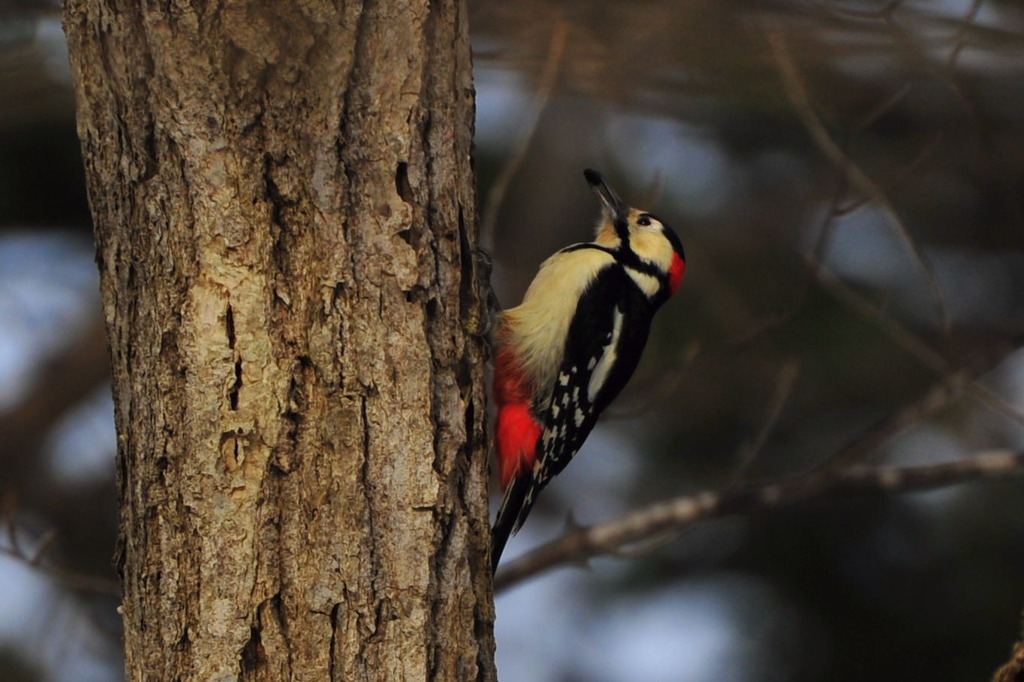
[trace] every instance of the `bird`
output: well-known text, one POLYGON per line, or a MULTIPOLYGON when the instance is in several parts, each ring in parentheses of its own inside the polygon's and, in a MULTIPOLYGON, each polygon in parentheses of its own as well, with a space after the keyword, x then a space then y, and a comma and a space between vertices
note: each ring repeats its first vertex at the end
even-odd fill
POLYGON ((561 249, 543 262, 518 306, 502 311, 498 317, 492 391, 496 408, 495 449, 503 497, 492 531, 492 571, 496 571, 507 540, 521 528, 540 492, 576 455, 604 410, 616 398, 635 371, 647 341, 654 314, 681 286, 686 267, 684 248, 675 231, 651 213, 625 204, 597 170, 585 169, 584 176, 602 206, 593 241, 573 244, 561 249))

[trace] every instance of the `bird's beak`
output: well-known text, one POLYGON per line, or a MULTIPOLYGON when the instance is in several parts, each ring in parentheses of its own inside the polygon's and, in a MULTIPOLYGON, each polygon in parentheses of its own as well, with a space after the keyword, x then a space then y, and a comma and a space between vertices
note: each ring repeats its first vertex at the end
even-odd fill
POLYGON ((614 222, 618 222, 627 219, 629 208, 606 183, 600 173, 591 169, 584 169, 584 175, 587 181, 601 202, 604 210, 609 218, 614 222))

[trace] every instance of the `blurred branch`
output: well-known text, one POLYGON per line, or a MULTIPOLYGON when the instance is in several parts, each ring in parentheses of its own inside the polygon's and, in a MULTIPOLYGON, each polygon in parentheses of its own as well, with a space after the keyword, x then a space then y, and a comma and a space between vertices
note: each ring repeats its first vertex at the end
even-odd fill
POLYGON ((563 59, 569 33, 570 23, 563 18, 559 18, 553 24, 551 40, 533 104, 521 128, 520 133, 512 154, 501 170, 487 194, 482 214, 480 232, 482 243, 490 245, 498 217, 511 182, 522 166, 537 130, 539 121, 554 88, 563 59))
POLYGON ((38 443, 65 414, 67 410, 100 385, 109 375, 106 329, 98 310, 92 323, 62 349, 61 354, 48 362, 37 373, 27 394, 9 411, 0 413, 0 461, 9 473, 12 467, 11 462, 30 457, 35 461, 40 458, 32 456, 38 443))
MULTIPOLYGON (((912 424, 941 411, 966 394, 995 412, 1020 424, 1024 424, 1024 411, 976 382, 1024 345, 1024 338, 1014 337, 1004 343, 992 345, 983 356, 976 356, 957 368, 900 322, 837 278, 810 256, 805 261, 814 283, 850 307, 864 318, 876 324, 889 338, 937 376, 938 382, 918 399, 861 432, 823 463, 821 468, 843 469, 863 461, 887 440, 912 424)), ((806 289, 790 310, 769 320, 750 335, 734 345, 739 349, 746 348, 767 330, 785 323, 797 315, 807 295, 806 289)))
MULTIPOLYGON (((864 317, 874 322, 891 339, 938 376, 947 378, 947 383, 955 384, 954 377, 960 370, 952 366, 943 356, 881 308, 873 305, 862 296, 830 273, 821 265, 808 261, 808 266, 819 284, 825 291, 838 298, 864 317)), ((1024 412, 984 387, 971 382, 962 387, 965 392, 994 411, 1020 424, 1024 424, 1024 412)), ((1012 343, 1001 349, 990 369, 1002 359, 1021 346, 1022 339, 1014 339, 1012 343)), ((981 376, 983 372, 975 375, 972 380, 981 376)))
MULTIPOLYGON (((656 381, 650 382, 640 390, 632 392, 646 397, 618 410, 614 404, 603 413, 602 421, 606 423, 615 421, 630 420, 649 413, 657 406, 664 405, 682 384, 687 375, 686 371, 702 351, 700 342, 694 341, 688 345, 673 359, 668 362, 664 369, 660 369, 656 381)), ((642 385, 642 381, 634 379, 635 383, 642 385)))
POLYGON ((812 106, 809 94, 798 72, 782 32, 775 28, 767 27, 765 33, 771 53, 780 74, 786 94, 800 119, 823 154, 848 178, 851 185, 861 193, 885 214, 924 275, 938 314, 941 328, 948 333, 950 326, 948 308, 934 269, 910 231, 900 217, 886 194, 840 147, 832 138, 812 106))
POLYGON ((1019 682, 1024 679, 1024 640, 1016 643, 1012 652, 1010 660, 995 673, 991 682, 1019 682))
POLYGON ((968 35, 973 27, 982 6, 984 0, 973 0, 957 31, 953 46, 947 59, 945 66, 947 72, 952 72, 959 57, 966 45, 968 35))
POLYGON ((0 506, 0 516, 3 517, 6 537, 0 541, 0 555, 9 557, 27 565, 38 573, 51 579, 59 586, 73 591, 120 597, 121 591, 118 582, 72 571, 53 565, 47 558, 59 538, 56 531, 49 531, 33 541, 34 549, 31 550, 22 543, 19 537, 19 530, 15 520, 16 502, 13 494, 7 493, 0 506))
MULTIPOLYGON (((1002 344, 992 346, 986 354, 975 358, 958 368, 954 367, 924 341, 879 307, 873 305, 862 296, 830 273, 816 261, 808 257, 806 263, 814 283, 849 306, 863 317, 879 326, 883 332, 908 353, 937 375, 939 381, 916 400, 858 434, 824 463, 825 467, 839 469, 861 462, 886 441, 907 427, 946 408, 966 393, 996 412, 1019 423, 1024 423, 1024 413, 988 389, 975 382, 994 369, 1024 344, 1024 338, 1013 338, 1002 344)), ((745 348, 768 329, 783 324, 797 315, 808 293, 805 289, 798 301, 789 311, 770 320, 742 342, 741 348, 745 348)))
POLYGON ((876 9, 862 9, 858 7, 833 7, 828 3, 824 3, 821 7, 831 13, 840 16, 844 16, 859 19, 875 19, 890 15, 894 11, 902 5, 902 0, 890 0, 887 4, 880 8, 876 9))
POLYGON ((800 371, 800 366, 798 361, 791 359, 785 363, 779 371, 774 393, 763 422, 754 439, 744 443, 740 450, 736 465, 731 475, 728 487, 738 485, 744 478, 776 425, 784 407, 788 400, 800 371))
POLYGON ((873 453, 885 442, 912 424, 937 413, 957 400, 962 394, 964 388, 992 366, 986 364, 984 369, 978 368, 965 368, 958 372, 943 377, 943 381, 926 392, 919 400, 904 406, 894 413, 859 433, 835 454, 824 462, 821 468, 840 470, 861 462, 873 453))
POLYGON ((1024 476, 1024 451, 999 450, 951 462, 917 467, 887 467, 819 471, 793 478, 686 495, 646 507, 619 519, 590 527, 582 526, 573 527, 562 536, 512 562, 495 576, 495 590, 502 590, 559 565, 583 561, 594 556, 617 553, 627 547, 667 533, 678 534, 701 521, 736 514, 752 514, 793 505, 828 495, 888 495, 913 491, 931 490, 972 481, 1024 476))
MULTIPOLYGON (((968 36, 980 28, 975 22, 982 5, 981 0, 974 0, 963 19, 954 20, 956 29, 952 47, 944 63, 937 64, 928 45, 922 43, 922 39, 904 27, 892 13, 886 13, 880 17, 897 42, 922 69, 947 85, 957 98, 973 126, 974 133, 979 143, 979 153, 987 153, 986 164, 990 169, 990 181, 1002 185, 1007 207, 1013 216, 1014 221, 1019 227, 1024 221, 1018 192, 1013 180, 1013 165, 1008 159, 1003 143, 992 134, 993 124, 985 125, 982 115, 970 89, 962 83, 956 72, 957 62, 967 43, 968 36)), ((1020 40, 1020 32, 1014 32, 1015 39, 1020 40)))
MULTIPOLYGON (((849 189, 849 178, 846 173, 837 174, 835 186, 830 195, 829 202, 816 229, 817 237, 809 255, 806 259, 813 275, 807 282, 795 299, 786 309, 765 318, 753 329, 726 343, 738 353, 752 346, 768 332, 791 322, 801 312, 821 268, 836 219, 857 211, 869 202, 867 198, 861 197, 844 204, 844 199, 849 189)), ((942 133, 935 133, 915 156, 892 180, 890 185, 895 186, 905 181, 919 165, 936 147, 942 138, 942 133)), ((879 108, 875 108, 858 126, 867 125, 871 118, 878 115, 879 108)), ((891 98, 884 103, 890 107, 895 99, 891 98)), ((902 89, 895 94, 902 96, 902 89)))

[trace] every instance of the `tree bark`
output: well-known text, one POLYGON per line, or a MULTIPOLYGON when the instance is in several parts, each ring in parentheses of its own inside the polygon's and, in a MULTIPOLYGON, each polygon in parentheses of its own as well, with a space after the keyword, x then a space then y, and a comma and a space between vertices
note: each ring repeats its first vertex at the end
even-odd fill
POLYGON ((117 563, 122 578, 127 672, 133 680, 468 680, 493 678, 493 606, 488 566, 482 322, 471 155, 473 100, 465 5, 461 2, 230 2, 123 3, 116 0, 68 0, 65 15, 111 350, 117 427, 121 526, 117 563))

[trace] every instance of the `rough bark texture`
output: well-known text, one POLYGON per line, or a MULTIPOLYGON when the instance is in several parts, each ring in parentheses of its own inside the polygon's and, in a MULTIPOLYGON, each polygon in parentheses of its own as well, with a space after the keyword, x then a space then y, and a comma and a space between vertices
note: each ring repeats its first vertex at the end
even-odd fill
POLYGON ((481 311, 471 164, 473 101, 465 8, 462 2, 226 2, 124 3, 117 0, 68 0, 65 15, 97 241, 102 290, 112 350, 123 524, 117 562, 123 579, 127 672, 134 680, 471 680, 493 678, 492 605, 488 567, 481 311))

